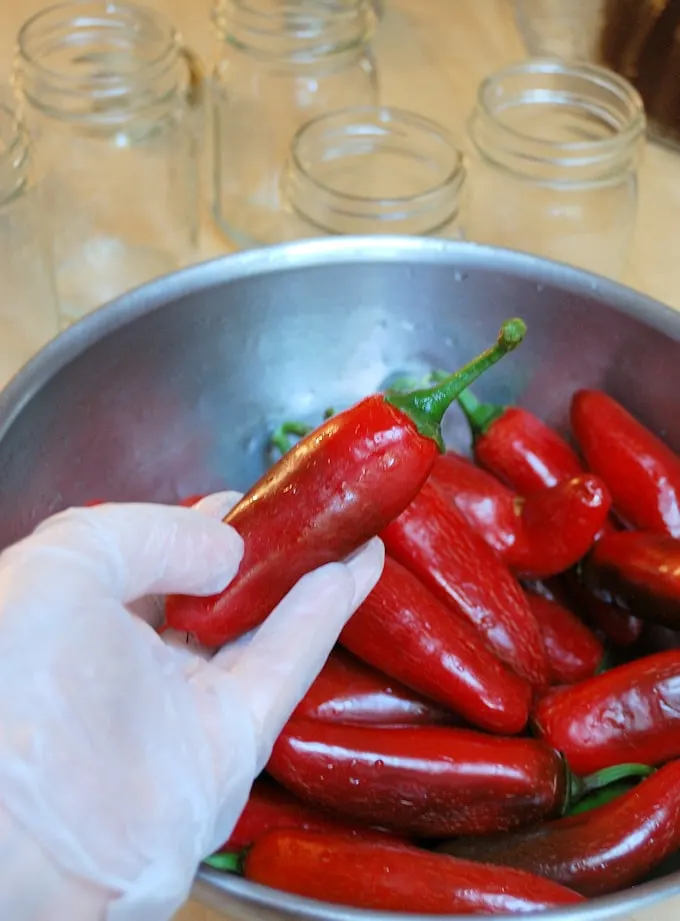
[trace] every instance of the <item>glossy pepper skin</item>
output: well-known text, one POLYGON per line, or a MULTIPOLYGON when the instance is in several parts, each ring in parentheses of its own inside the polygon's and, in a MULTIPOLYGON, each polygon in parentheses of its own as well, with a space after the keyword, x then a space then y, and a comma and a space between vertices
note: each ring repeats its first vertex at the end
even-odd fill
POLYGON ((296 829, 325 832, 354 836, 381 836, 380 831, 345 822, 341 818, 323 813, 309 806, 266 777, 260 777, 254 783, 247 803, 231 836, 220 851, 239 849, 249 846, 270 831, 281 829, 296 829))
POLYGON ((657 765, 680 756, 680 650, 670 650, 624 664, 576 685, 551 691, 538 702, 533 718, 536 729, 545 742, 563 753, 571 769, 578 775, 589 774, 614 765, 632 762, 648 765, 657 765))
POLYGON ((237 576, 221 594, 205 598, 174 595, 165 600, 167 626, 192 633, 203 645, 216 647, 259 625, 302 576, 323 564, 342 559, 377 534, 406 507, 429 475, 437 453, 442 449, 440 423, 447 408, 465 386, 520 343, 526 329, 521 321, 507 321, 502 328, 497 345, 436 387, 408 394, 374 395, 329 419, 285 454, 223 519, 244 538, 244 555, 237 576))
POLYGON ((498 554, 508 567, 521 577, 538 579, 556 575, 576 564, 589 550, 606 522, 611 503, 609 493, 603 482, 593 475, 583 473, 531 494, 525 498, 513 492, 495 477, 454 452, 448 452, 436 459, 432 475, 434 482, 450 501, 455 503, 468 522, 498 554))
POLYGON ((458 509, 449 503, 432 481, 426 483, 405 511, 382 531, 381 535, 389 555, 409 569, 441 600, 472 623, 498 657, 532 685, 539 688, 548 687, 550 680, 549 664, 538 624, 517 581, 480 535, 472 529, 458 509))
POLYGON ((473 438, 474 456, 480 464, 522 495, 527 496, 577 476, 584 471, 577 453, 561 436, 534 414, 520 407, 480 403, 469 390, 459 397, 459 402, 469 422, 473 438))
POLYGON ((458 611, 451 609, 433 595, 416 576, 387 556, 383 573, 376 586, 345 627, 339 642, 360 658, 456 711, 469 723, 489 731, 510 735, 521 732, 527 722, 531 700, 531 690, 529 684, 505 666, 486 645, 481 635, 458 611))
POLYGON ((593 592, 640 618, 675 629, 680 629, 680 540, 663 534, 632 531, 608 534, 597 545, 584 567, 584 581, 593 592))
POLYGON ((316 807, 340 813, 344 819, 387 828, 400 834, 429 838, 463 834, 480 834, 517 827, 561 814, 567 793, 567 777, 562 758, 543 742, 534 739, 497 737, 462 729, 438 727, 360 727, 305 721, 290 721, 275 744, 267 771, 297 796, 316 807))
POLYGON ((610 489, 617 512, 633 527, 671 535, 680 539, 680 457, 609 395, 597 390, 580 390, 572 397, 571 418, 573 431, 589 467, 606 481, 610 489))
POLYGON ((608 894, 635 884, 680 848, 680 761, 672 761, 627 793, 591 811, 551 822, 534 828, 488 838, 462 839, 440 846, 441 850, 464 859, 477 860, 532 872, 574 889, 589 898, 608 894))
POLYGON ((314 683, 292 715, 297 718, 356 724, 387 724, 398 725, 421 724, 456 724, 461 719, 450 711, 368 665, 341 649, 336 649, 329 658, 314 683))
POLYGON ((603 661, 604 655, 603 646, 591 630, 574 614, 565 606, 554 599, 527 591, 526 597, 541 630, 551 669, 553 684, 560 685, 577 683, 593 676, 603 661))
POLYGON ((358 841, 332 835, 298 831, 273 833, 261 839, 246 855, 243 868, 244 876, 252 882, 313 899, 366 909, 423 914, 500 914, 536 911, 553 906, 575 904, 582 900, 579 895, 549 881, 524 873, 462 861, 410 847, 376 841, 358 841))
MULTIPOLYGON (((469 390, 459 396, 459 403, 468 420, 472 434, 475 457, 481 465, 524 496, 529 496, 564 481, 577 477, 583 473, 583 463, 568 442, 537 416, 519 407, 480 403, 469 390)), ((632 645, 642 633, 642 623, 631 615, 618 611, 612 606, 604 606, 595 599, 590 600, 572 577, 573 588, 580 596, 579 607, 587 608, 591 621, 618 645, 632 645)), ((616 530, 610 518, 603 527, 603 534, 616 530)))

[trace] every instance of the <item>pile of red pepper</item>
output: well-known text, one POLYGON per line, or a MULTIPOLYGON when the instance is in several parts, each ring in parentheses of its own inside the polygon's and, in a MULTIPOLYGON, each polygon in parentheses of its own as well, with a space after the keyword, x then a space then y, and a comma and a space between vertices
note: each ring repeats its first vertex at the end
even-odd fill
POLYGON ((370 397, 301 438, 226 518, 245 537, 246 555, 237 579, 220 597, 167 599, 167 622, 214 647, 257 625, 303 572, 347 554, 376 533, 385 543, 388 558, 380 582, 348 624, 321 674, 280 736, 229 843, 207 863, 294 894, 362 908, 438 914, 523 912, 580 901, 638 883, 680 848, 680 458, 609 395, 596 391, 577 391, 571 401, 572 444, 525 409, 479 403, 468 389, 472 380, 521 341, 524 324, 508 321, 495 347, 434 387, 370 397), (472 459, 443 448, 438 423, 456 398, 471 425, 472 459), (666 649, 653 646, 660 624, 666 649))

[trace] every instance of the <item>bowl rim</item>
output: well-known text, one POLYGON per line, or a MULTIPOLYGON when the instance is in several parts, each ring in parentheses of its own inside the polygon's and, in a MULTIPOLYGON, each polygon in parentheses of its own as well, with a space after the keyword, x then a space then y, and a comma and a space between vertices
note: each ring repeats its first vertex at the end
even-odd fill
POLYGON ((494 265, 494 269, 510 277, 530 278, 538 285, 557 285, 569 293, 608 301, 613 309, 637 319, 676 340, 680 340, 680 311, 619 283, 565 264, 522 252, 463 241, 452 241, 436 238, 376 235, 336 237, 298 241, 228 254, 192 265, 148 282, 103 305, 58 334, 20 369, 0 392, 0 439, 4 437, 11 424, 34 395, 59 371, 109 334, 164 307, 167 302, 216 287, 226 282, 285 271, 347 263, 398 262, 408 261, 421 264, 455 263, 461 271, 494 265))
MULTIPOLYGON (((0 440, 4 437, 21 411, 49 380, 93 345, 139 318, 163 308, 169 302, 237 280, 285 271, 350 263, 375 263, 450 264, 461 270, 490 267, 508 277, 530 278, 538 286, 556 286, 568 293, 606 301, 614 310, 633 317, 680 343, 680 312, 624 285, 564 264, 520 252, 467 242, 400 236, 352 237, 347 236, 293 242, 221 256, 156 279, 107 303, 58 335, 23 366, 0 393, 0 440)), ((204 866, 199 869, 191 896, 218 910, 229 910, 233 916, 246 910, 319 921, 432 921, 432 917, 452 921, 476 921, 477 916, 420 915, 351 908, 296 896, 223 874, 204 866)), ((537 913, 542 921, 612 921, 680 895, 680 871, 651 882, 573 906, 537 913)), ((508 921, 516 916, 498 915, 496 919, 508 921)))

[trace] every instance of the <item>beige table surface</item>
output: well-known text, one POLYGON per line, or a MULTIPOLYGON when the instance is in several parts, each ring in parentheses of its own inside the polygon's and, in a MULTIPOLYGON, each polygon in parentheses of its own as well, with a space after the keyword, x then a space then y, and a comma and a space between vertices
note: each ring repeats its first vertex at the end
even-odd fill
MULTIPOLYGON (((525 55, 515 29, 509 0, 386 0, 387 13, 375 45, 381 76, 382 102, 412 109, 443 123, 463 141, 465 120, 471 107, 479 81, 490 72, 525 55)), ((680 158, 658 147, 648 146, 640 180, 640 208, 635 243, 625 281, 637 288, 680 309, 680 234, 677 229, 680 212, 680 158)), ((209 65, 218 48, 209 21, 210 0, 153 0, 151 4, 169 15, 189 43, 209 65)), ((0 0, 0 72, 9 70, 17 28, 26 18, 51 0, 0 0)), ((625 921, 679 921, 680 900, 675 901, 625 921)), ((225 251, 227 245, 211 229, 207 220, 201 254, 208 257, 225 251)), ((182 911, 175 921, 217 921, 217 916, 193 902, 182 911)))

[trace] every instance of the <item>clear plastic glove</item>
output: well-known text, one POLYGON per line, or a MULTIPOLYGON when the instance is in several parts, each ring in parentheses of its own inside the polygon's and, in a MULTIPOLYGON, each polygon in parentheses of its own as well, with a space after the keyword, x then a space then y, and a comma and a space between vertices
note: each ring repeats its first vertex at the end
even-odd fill
POLYGON ((58 513, 0 557, 0 918, 20 921, 167 921, 187 898, 198 863, 227 839, 246 801, 252 781, 266 763, 275 738, 321 668, 346 620, 370 591, 382 571, 383 545, 376 539, 343 564, 330 564, 303 578, 258 630, 210 658, 188 648, 183 637, 159 637, 150 625, 159 607, 153 596, 170 592, 208 594, 222 590, 236 573, 243 551, 241 538, 218 520, 240 496, 230 493, 206 498, 198 510, 154 505, 107 505, 58 513))

